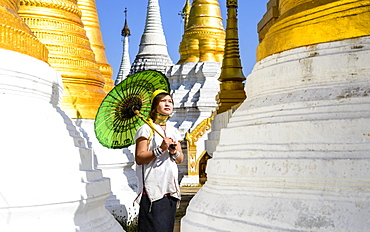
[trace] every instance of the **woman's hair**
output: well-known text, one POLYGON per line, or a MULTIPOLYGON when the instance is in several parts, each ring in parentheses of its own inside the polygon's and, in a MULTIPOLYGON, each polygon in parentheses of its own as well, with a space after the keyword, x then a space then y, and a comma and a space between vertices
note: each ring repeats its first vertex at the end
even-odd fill
POLYGON ((170 94, 166 93, 161 93, 157 95, 156 95, 153 100, 151 108, 150 115, 149 115, 152 120, 155 120, 156 116, 156 109, 160 102, 164 97, 168 95, 171 96, 170 94))

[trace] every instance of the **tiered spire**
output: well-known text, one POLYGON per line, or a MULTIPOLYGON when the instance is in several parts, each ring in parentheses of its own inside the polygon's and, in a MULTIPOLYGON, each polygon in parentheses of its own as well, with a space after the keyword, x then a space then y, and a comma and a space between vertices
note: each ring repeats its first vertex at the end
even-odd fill
POLYGON ((128 38, 131 34, 130 35, 130 30, 128 26, 127 19, 127 9, 126 7, 124 12, 125 14, 125 18, 124 27, 121 32, 122 39, 123 43, 123 51, 121 63, 120 67, 115 83, 115 85, 117 85, 123 80, 126 78, 130 71, 130 67, 131 67, 130 63, 129 50, 129 43, 128 38))
POLYGON ((221 113, 225 111, 230 109, 231 107, 243 102, 246 97, 243 81, 246 81, 242 70, 240 55, 239 50, 238 27, 237 14, 238 0, 227 0, 227 9, 228 15, 226 29, 225 49, 224 56, 220 78, 218 79, 221 83, 220 86, 220 90, 216 98, 218 105, 217 113, 221 113))
MULTIPOLYGON (((180 59, 176 64, 181 64, 189 62, 201 62, 205 61, 222 62, 225 39, 225 32, 223 27, 221 13, 218 0, 194 0, 187 20, 185 24, 185 32, 183 36, 182 41, 180 44, 180 59)), ((185 7, 188 3, 186 1, 185 7)))
POLYGON ((95 55, 95 59, 98 65, 99 70, 105 82, 104 88, 103 88, 106 93, 113 89, 114 85, 113 82, 114 82, 112 78, 113 70, 111 66, 108 62, 106 57, 105 48, 99 22, 98 14, 95 0, 78 0, 78 6, 82 14, 81 19, 83 24, 86 31, 86 34, 89 40, 91 45, 91 49, 92 49, 95 55))
MULTIPOLYGON (((92 49, 91 44, 81 19, 82 14, 76 1, 64 0, 54 4, 47 0, 36 0, 29 4, 29 1, 21 0, 18 13, 20 16, 42 43, 44 43, 49 51, 48 63, 61 74, 64 86, 63 100, 61 105, 63 109, 69 117, 73 118, 94 119, 101 102, 104 98, 106 94, 103 89, 105 84, 104 78, 99 70, 99 66, 96 60, 96 55, 92 49)), ((91 16, 89 20, 97 16, 91 16)), ((95 18, 94 22, 99 22, 95 18)))
POLYGON ((173 64, 168 54, 167 47, 162 25, 158 0, 149 0, 148 3, 146 20, 144 32, 141 38, 140 46, 139 47, 139 51, 132 65, 130 73, 132 74, 139 71, 154 69, 165 73, 173 64))
POLYGON ((181 14, 182 18, 184 21, 184 31, 185 31, 188 25, 189 18, 191 7, 190 0, 186 0, 186 2, 184 6, 181 14))

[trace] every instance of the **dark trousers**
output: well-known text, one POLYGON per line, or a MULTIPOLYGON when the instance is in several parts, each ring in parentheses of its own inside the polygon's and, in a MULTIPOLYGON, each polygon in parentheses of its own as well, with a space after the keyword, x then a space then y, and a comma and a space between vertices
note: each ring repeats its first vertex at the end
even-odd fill
POLYGON ((165 196, 161 199, 151 203, 149 199, 147 194, 143 194, 140 202, 140 206, 138 220, 138 232, 173 232, 175 220, 177 203, 177 199, 169 196, 165 196))

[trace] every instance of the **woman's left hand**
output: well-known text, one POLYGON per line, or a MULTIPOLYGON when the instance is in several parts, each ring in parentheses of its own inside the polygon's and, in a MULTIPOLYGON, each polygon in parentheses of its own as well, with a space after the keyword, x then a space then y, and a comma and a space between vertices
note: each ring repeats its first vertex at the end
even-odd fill
POLYGON ((170 154, 172 155, 176 153, 177 149, 177 142, 172 142, 174 143, 170 144, 168 149, 170 154))

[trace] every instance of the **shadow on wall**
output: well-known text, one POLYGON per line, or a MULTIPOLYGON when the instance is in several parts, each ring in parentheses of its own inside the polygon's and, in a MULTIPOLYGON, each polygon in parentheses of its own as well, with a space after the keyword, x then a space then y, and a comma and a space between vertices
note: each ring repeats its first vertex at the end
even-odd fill
POLYGON ((123 231, 119 224, 112 215, 105 207, 105 203, 111 193, 110 179, 103 177, 101 169, 95 169, 93 150, 87 145, 88 141, 80 135, 82 132, 77 131, 76 127, 72 120, 57 106, 53 105, 57 112, 62 116, 67 129, 74 142, 75 147, 79 148, 80 158, 81 183, 84 190, 81 195, 79 206, 75 212, 74 219, 75 225, 80 229, 76 229, 76 231, 93 231, 98 229, 96 228, 102 228, 109 229, 109 231, 123 231))

